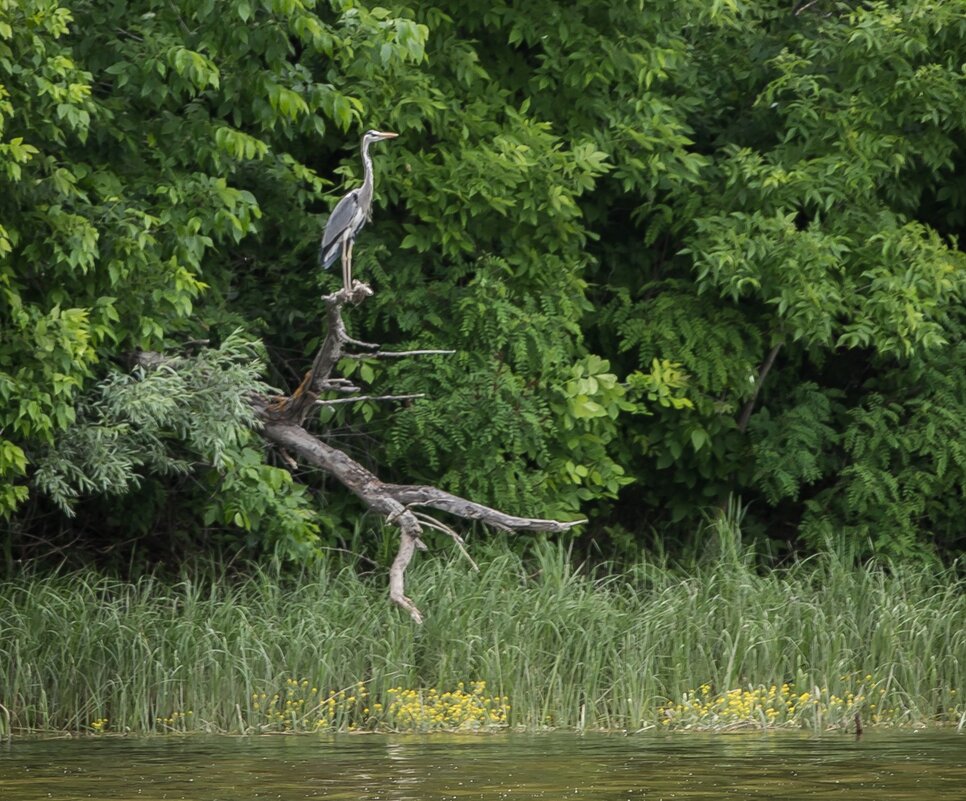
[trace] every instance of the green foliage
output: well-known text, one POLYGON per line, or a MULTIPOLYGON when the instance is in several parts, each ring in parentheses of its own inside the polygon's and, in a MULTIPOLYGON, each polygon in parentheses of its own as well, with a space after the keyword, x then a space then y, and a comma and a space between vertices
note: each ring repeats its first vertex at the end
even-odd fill
MULTIPOLYGON (((0 586, 0 652, 0 703, 8 733, 221 731, 239 733, 269 730, 360 727, 393 725, 390 707, 401 689, 457 688, 474 676, 486 682, 487 693, 509 697, 508 723, 514 727, 631 730, 669 725, 666 709, 707 684, 702 694, 738 692, 790 682, 808 694, 819 687, 821 696, 782 710, 784 721, 821 731, 861 713, 864 722, 915 726, 960 721, 966 677, 966 595, 961 572, 927 565, 856 566, 832 555, 786 564, 786 569, 763 573, 734 540, 717 555, 679 569, 649 560, 616 572, 589 574, 569 561, 566 544, 544 544, 521 557, 503 541, 482 549, 479 574, 469 572, 461 559, 426 558, 411 567, 409 589, 432 613, 415 632, 400 611, 386 602, 383 583, 366 581, 354 568, 321 563, 289 577, 267 569, 249 569, 236 576, 183 574, 173 581, 154 574, 127 581, 88 570, 51 576, 28 568, 0 586), (843 711, 832 699, 850 696, 866 695, 866 705, 843 711), (390 718, 363 712, 377 703, 390 713, 390 718), (822 701, 824 724, 808 711, 822 701)), ((675 709, 674 726, 687 725, 686 710, 675 709)))
POLYGON ((797 500, 804 488, 817 482, 833 470, 835 466, 827 455, 838 444, 839 436, 830 424, 833 416, 832 399, 815 384, 808 382, 798 386, 780 414, 773 417, 767 408, 754 417, 749 432, 754 442, 753 448, 755 471, 752 480, 761 490, 770 504, 775 505, 786 499, 797 500))
MULTIPOLYGON (((611 443, 619 436, 618 419, 622 413, 639 411, 643 408, 629 401, 627 389, 619 383, 616 375, 610 372, 610 363, 595 356, 588 356, 571 369, 571 378, 559 388, 560 400, 550 405, 566 437, 563 444, 566 450, 549 472, 552 481, 562 472, 571 483, 578 486, 575 496, 582 501, 616 497, 620 487, 633 483, 633 479, 626 475, 622 466, 610 458, 611 443)), ((563 494, 562 480, 557 479, 553 488, 556 493, 563 494)))
POLYGON ((867 4, 855 9, 810 7, 795 15, 777 4, 757 3, 740 10, 726 29, 710 30, 688 55, 705 70, 702 78, 681 70, 679 91, 702 97, 694 144, 708 157, 687 197, 670 189, 662 195, 669 213, 654 203, 637 212, 636 234, 653 247, 636 257, 632 271, 625 244, 602 247, 602 257, 621 256, 621 266, 609 272, 610 301, 595 336, 645 363, 659 357, 680 362, 688 372, 693 413, 632 419, 633 439, 644 451, 631 472, 648 488, 652 519, 694 516, 694 506, 716 503, 728 490, 763 499, 764 528, 787 522, 813 546, 844 540, 889 554, 921 554, 935 545, 957 551, 963 541, 945 513, 960 504, 963 473, 950 452, 938 457, 919 431, 906 431, 908 397, 929 398, 929 428, 950 431, 964 408, 927 364, 948 363, 964 333, 958 310, 966 288, 963 258, 953 237, 961 227, 948 215, 962 204, 951 190, 953 169, 960 163, 963 125, 961 61, 966 48, 961 12, 944 3, 867 4), (904 408, 884 417, 880 383, 888 376, 889 396, 904 408), (704 453, 686 448, 688 431, 700 431, 694 444, 709 443, 704 453), (779 356, 759 375, 773 347, 779 356))
POLYGON ((247 446, 232 456, 230 464, 220 471, 209 471, 207 477, 211 492, 211 500, 204 513, 203 522, 205 526, 222 525, 235 527, 247 533, 246 545, 255 550, 271 550, 275 555, 287 559, 309 560, 318 554, 319 534, 318 511, 314 509, 305 487, 295 483, 289 470, 265 464, 263 450, 247 446))
POLYGON ((565 271, 547 273, 547 294, 515 296, 511 289, 512 270, 503 260, 480 264, 477 273, 452 300, 460 328, 455 332, 436 311, 418 340, 425 346, 445 344, 458 350, 454 356, 391 366, 384 377, 392 388, 430 395, 395 414, 386 440, 389 462, 404 465, 412 478, 439 482, 448 489, 505 505, 520 512, 575 513, 587 486, 607 493, 606 483, 619 480, 620 468, 610 460, 602 446, 616 434, 615 420, 622 405, 623 390, 602 361, 576 362, 575 343, 580 329, 566 322, 581 316, 583 284, 565 271), (569 291, 554 286, 569 281, 569 291))
POLYGON ((966 450, 961 433, 966 422, 966 378, 961 368, 966 358, 966 346, 961 342, 947 351, 920 364, 883 373, 861 405, 849 410, 842 443, 845 455, 840 484, 819 494, 809 504, 803 524, 804 533, 814 542, 822 542, 835 527, 845 525, 853 540, 870 542, 877 550, 897 556, 918 556, 930 546, 921 536, 922 521, 927 519, 938 543, 962 544, 962 500, 966 493, 966 450))
POLYGON ((132 373, 113 372, 91 389, 78 407, 75 423, 35 456, 35 484, 68 515, 72 513, 72 503, 81 495, 122 494, 138 484, 144 474, 187 473, 196 461, 222 471, 234 470, 255 424, 253 411, 244 394, 262 386, 257 378, 263 367, 252 346, 236 335, 228 338, 219 348, 204 349, 194 358, 169 358, 152 369, 137 368, 132 373))
POLYGON ((399 131, 401 137, 376 149, 376 209, 355 250, 356 272, 377 291, 348 321, 357 337, 400 348, 454 348, 456 355, 398 362, 350 361, 344 368, 376 392, 426 394, 400 407, 369 403, 326 409, 312 425, 393 479, 433 483, 521 513, 594 517, 604 531, 631 531, 638 540, 655 525, 686 546, 704 512, 734 492, 750 502, 748 528, 812 548, 831 542, 898 555, 960 550, 964 464, 956 443, 966 407, 961 380, 966 265, 958 245, 966 203, 959 176, 966 161, 966 31, 961 4, 928 0, 860 4, 751 2, 570 3, 496 3, 251 0, 112 3, 0 2, 0 260, 0 515, 25 515, 40 490, 64 506, 80 495, 132 491, 142 475, 169 487, 188 466, 207 490, 172 496, 173 517, 236 530, 246 541, 303 554, 324 531, 340 531, 357 512, 307 476, 297 482, 261 454, 241 416, 225 429, 199 394, 195 411, 212 438, 203 443, 175 413, 137 429, 128 413, 108 406, 172 378, 121 376, 113 360, 134 348, 177 351, 184 340, 224 341, 236 328, 267 346, 274 384, 296 385, 322 335, 323 295, 339 278, 314 267, 324 213, 360 178, 357 138, 369 126, 399 131))

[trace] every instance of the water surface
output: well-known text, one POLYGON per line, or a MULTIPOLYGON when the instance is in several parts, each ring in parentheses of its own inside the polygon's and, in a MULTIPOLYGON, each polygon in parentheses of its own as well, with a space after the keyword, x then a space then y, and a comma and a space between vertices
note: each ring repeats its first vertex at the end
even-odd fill
POLYGON ((599 801, 686 799, 848 799, 852 801, 966 801, 966 736, 949 731, 870 733, 859 739, 843 734, 816 736, 786 733, 711 735, 602 735, 542 734, 396 736, 366 735, 233 738, 200 736, 129 739, 105 737, 64 740, 19 740, 0 746, 0 800, 9 801, 96 799, 217 801, 347 799, 354 801, 434 801, 444 799, 592 799, 599 801))

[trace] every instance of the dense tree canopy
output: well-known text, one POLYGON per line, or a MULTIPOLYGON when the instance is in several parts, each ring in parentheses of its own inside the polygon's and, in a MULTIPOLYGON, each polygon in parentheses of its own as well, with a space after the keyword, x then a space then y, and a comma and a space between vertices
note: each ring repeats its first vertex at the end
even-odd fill
POLYGON ((323 332, 322 294, 338 286, 339 275, 316 267, 321 224, 345 187, 359 182, 358 136, 372 126, 401 136, 376 148, 376 215, 355 246, 356 272, 376 293, 349 318, 357 336, 407 348, 453 348, 457 354, 401 363, 347 359, 342 368, 378 393, 426 393, 408 406, 361 402, 323 408, 313 426, 332 442, 401 480, 425 481, 520 513, 592 518, 588 533, 609 547, 634 550, 653 539, 686 545, 706 513, 734 494, 747 503, 750 530, 799 548, 837 544, 897 556, 962 551, 966 480, 966 266, 957 242, 966 216, 966 1, 841 2, 699 0, 369 3, 358 0, 134 0, 0 0, 0 502, 8 552, 67 533, 98 544, 140 538, 171 542, 221 541, 303 555, 352 529, 360 510, 319 476, 294 472, 258 437, 246 390, 297 385, 323 332), (145 374, 126 357, 137 349, 173 355, 162 369, 145 374))

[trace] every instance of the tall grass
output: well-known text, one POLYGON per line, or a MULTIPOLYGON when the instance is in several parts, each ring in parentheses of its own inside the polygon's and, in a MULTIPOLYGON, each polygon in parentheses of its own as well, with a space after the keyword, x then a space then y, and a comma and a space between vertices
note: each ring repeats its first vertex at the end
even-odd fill
POLYGON ((713 560, 685 570, 645 561, 617 573, 578 569, 562 547, 544 544, 524 558, 496 545, 480 556, 481 572, 472 574, 463 562, 426 557, 410 570, 409 587, 428 616, 419 628, 388 603, 381 579, 362 579, 353 568, 323 569, 294 578, 254 569, 246 578, 183 578, 175 583, 148 576, 129 583, 90 572, 51 576, 30 572, 0 585, 0 733, 99 730, 149 732, 169 729, 244 732, 259 730, 258 696, 279 693, 289 679, 305 680, 322 694, 364 683, 370 700, 386 699, 393 687, 453 689, 460 681, 484 680, 491 693, 508 696, 510 725, 638 729, 660 724, 671 702, 691 696, 702 684, 715 690, 784 684, 843 697, 859 684, 875 694, 871 717, 898 723, 961 719, 966 678, 966 587, 953 568, 851 566, 831 555, 779 569, 760 572, 742 550, 724 548, 713 560))

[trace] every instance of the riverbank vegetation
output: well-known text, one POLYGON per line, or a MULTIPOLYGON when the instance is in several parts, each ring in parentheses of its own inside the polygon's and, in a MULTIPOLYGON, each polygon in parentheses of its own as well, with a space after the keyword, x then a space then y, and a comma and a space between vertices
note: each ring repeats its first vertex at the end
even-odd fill
POLYGON ((287 577, 259 567, 237 575, 184 576, 175 582, 149 575, 130 582, 85 570, 52 576, 30 571, 0 586, 0 722, 5 733, 415 731, 500 727, 626 730, 726 729, 789 726, 817 730, 852 727, 857 713, 866 726, 963 725, 966 682, 966 582, 956 568, 865 564, 827 555, 761 571, 750 554, 740 549, 697 560, 686 568, 646 559, 619 570, 580 568, 562 546, 543 542, 523 557, 502 544, 486 545, 476 574, 463 561, 424 559, 412 567, 421 598, 433 612, 419 627, 385 601, 380 571, 366 577, 356 565, 328 566, 287 577))

